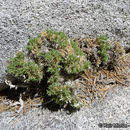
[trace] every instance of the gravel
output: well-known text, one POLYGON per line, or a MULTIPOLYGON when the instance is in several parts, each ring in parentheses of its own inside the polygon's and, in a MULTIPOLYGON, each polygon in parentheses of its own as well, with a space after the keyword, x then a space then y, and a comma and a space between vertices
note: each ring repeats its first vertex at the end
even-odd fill
MULTIPOLYGON (((0 83, 2 83, 6 77, 6 68, 7 62, 9 58, 15 55, 18 50, 25 50, 29 38, 35 36, 42 31, 48 28, 54 29, 58 31, 63 31, 67 33, 71 37, 79 37, 87 36, 94 37, 98 35, 103 34, 107 36, 112 40, 116 40, 121 42, 125 46, 130 46, 130 0, 66 0, 0 0, 0 83)), ((130 101, 129 88, 116 88, 115 91, 111 91, 104 100, 100 103, 94 104, 93 109, 83 108, 78 112, 68 115, 65 111, 61 110, 56 112, 52 112, 46 109, 41 110, 39 109, 35 109, 29 112, 27 115, 20 117, 14 128, 14 129, 19 130, 34 129, 42 130, 40 129, 53 130, 87 130, 98 130, 99 128, 97 124, 100 122, 109 123, 118 123, 122 122, 130 123, 130 111, 129 107, 130 105, 130 101)), ((9 124, 9 122, 12 118, 8 116, 12 113, 8 112, 0 113, 0 130, 4 130, 13 129, 12 125, 12 120, 9 124)), ((2 89, 1 85, 0 89, 2 89)))
POLYGON ((39 33, 44 30, 44 31, 48 28, 54 29, 58 31, 63 31, 67 33, 71 37, 77 37, 90 36, 94 37, 98 35, 103 34, 107 36, 112 40, 118 40, 124 45, 130 45, 130 0, 92 0, 54 0, 0 0, 0 40, 0 81, 1 83, 6 75, 5 69, 6 70, 7 61, 9 60, 9 57, 14 56, 18 50, 24 50, 28 42, 28 38, 36 36, 39 33))

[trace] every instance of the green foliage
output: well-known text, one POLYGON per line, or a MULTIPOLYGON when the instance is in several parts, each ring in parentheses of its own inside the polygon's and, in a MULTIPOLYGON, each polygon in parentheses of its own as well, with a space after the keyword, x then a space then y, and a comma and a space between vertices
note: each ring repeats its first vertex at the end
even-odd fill
POLYGON ((102 36, 96 38, 96 40, 99 44, 100 45, 99 54, 101 57, 102 61, 107 62, 108 60, 108 56, 107 52, 110 48, 110 46, 108 42, 107 41, 107 37, 106 37, 102 35, 102 36))
POLYGON ((87 55, 78 47, 78 45, 72 40, 70 40, 70 43, 73 48, 76 55, 85 56, 87 55))
POLYGON ((51 75, 48 80, 49 86, 47 93, 50 97, 51 96, 53 101, 54 101, 61 106, 63 106, 65 104, 69 103, 68 101, 70 100, 71 96, 70 88, 69 87, 65 87, 59 83, 60 73, 59 73, 62 66, 61 67, 60 63, 62 60, 61 56, 58 50, 52 49, 52 50, 48 52, 45 56, 45 60, 47 61, 47 65, 48 67, 47 72, 51 73, 51 75))
POLYGON ((10 63, 7 67, 7 72, 12 75, 13 75, 17 78, 24 78, 25 82, 36 81, 36 82, 40 82, 42 78, 42 67, 33 62, 28 62, 30 61, 26 62, 25 59, 25 57, 23 53, 22 52, 18 52, 16 55, 16 57, 12 58, 10 58, 10 63))
POLYGON ((49 96, 52 96, 52 100, 54 101, 61 106, 66 105, 64 104, 69 104, 73 107, 76 108, 80 108, 83 104, 81 100, 76 96, 73 97, 72 94, 71 90, 72 88, 73 87, 60 85, 55 84, 57 85, 53 84, 55 85, 52 84, 49 88, 49 90, 47 92, 49 96))
POLYGON ((65 62, 65 70, 66 70, 68 74, 77 74, 81 72, 81 71, 85 71, 83 70, 88 68, 85 67, 88 67, 84 65, 86 64, 81 65, 83 64, 80 64, 80 57, 77 56, 73 54, 72 54, 68 56, 65 62))
POLYGON ((17 53, 15 58, 10 58, 10 63, 7 67, 7 72, 10 74, 15 76, 16 77, 22 77, 24 74, 25 69, 24 71, 25 66, 25 62, 24 61, 25 57, 23 53, 24 52, 19 52, 17 53))
MULTIPOLYGON (((65 48, 66 47, 68 43, 68 39, 65 33, 61 32, 56 32, 51 30, 47 30, 48 38, 48 39, 58 45, 58 48, 65 48)), ((56 45, 55 47, 57 48, 56 45)))
MULTIPOLYGON (((118 58, 123 55, 124 51, 121 46, 116 43, 110 49, 110 45, 108 42, 107 37, 103 36, 97 37, 96 40, 89 40, 85 38, 80 40, 81 39, 75 39, 75 42, 67 37, 65 33, 61 32, 56 32, 51 30, 47 30, 47 32, 43 32, 36 37, 29 40, 29 44, 27 45, 28 55, 27 61, 23 52, 18 52, 14 58, 10 58, 10 61, 7 67, 7 73, 17 78, 22 82, 30 84, 31 83, 40 83, 38 86, 42 87, 45 84, 42 84, 44 80, 47 80, 46 85, 47 83, 46 93, 53 101, 63 107, 69 105, 75 108, 80 108, 84 103, 87 96, 81 92, 86 92, 81 87, 66 85, 70 82, 67 82, 68 79, 73 81, 78 77, 85 72, 85 75, 82 76, 84 81, 85 78, 87 87, 88 83, 89 76, 93 80, 92 74, 97 75, 100 67, 104 69, 106 67, 110 69, 113 68, 112 62, 115 61, 115 56, 118 60, 118 58), (87 60, 88 58, 91 62, 92 67, 88 76, 85 70, 89 68, 89 63, 87 60), (85 48, 80 48, 76 42, 80 43, 84 42, 86 44, 85 48), (108 61, 108 58, 113 56, 114 55, 113 59, 108 61), (112 55, 108 55, 108 51, 112 53, 112 55), (117 54, 114 54, 115 50, 117 50, 117 54), (107 62, 107 66, 104 66, 106 64, 107 62), (96 52, 94 51, 99 50, 96 52)), ((88 93, 92 93, 89 90, 88 93)))
POLYGON ((69 42, 69 40, 65 33, 61 32, 56 32, 51 30, 47 30, 47 35, 46 40, 47 40, 52 43, 52 48, 49 52, 45 53, 41 51, 41 46, 42 48, 43 42, 42 35, 39 35, 35 38, 29 40, 29 43, 27 47, 31 61, 25 61, 25 57, 23 53, 19 52, 17 53, 15 58, 10 58, 10 63, 7 68, 7 72, 12 75, 13 75, 18 78, 20 77, 25 79, 23 80, 27 83, 31 81, 36 82, 40 82, 43 78, 43 67, 47 68, 47 70, 45 70, 48 75, 47 74, 48 82, 47 80, 48 85, 47 94, 53 98, 51 99, 61 106, 63 106, 67 104, 69 104, 73 107, 79 108, 82 104, 82 101, 72 92, 73 88, 72 86, 68 86, 63 83, 59 82, 63 71, 66 72, 66 76, 69 75, 69 76, 74 74, 79 75, 83 72, 89 67, 89 64, 87 60, 86 62, 86 55, 78 46, 75 42, 71 40, 69 42), (63 57, 63 53, 65 54, 63 57))
POLYGON ((70 45, 72 46, 73 50, 74 50, 72 54, 68 54, 66 58, 66 60, 64 60, 64 64, 65 70, 66 70, 68 74, 77 74, 83 71, 89 67, 89 62, 85 60, 86 56, 86 55, 78 46, 73 40, 70 40, 70 45))
POLYGON ((71 94, 70 87, 66 86, 66 87, 62 85, 59 83, 60 75, 60 70, 62 67, 60 64, 60 63, 62 60, 61 56, 58 50, 55 50, 53 49, 45 55, 45 58, 47 62, 47 66, 48 66, 47 72, 51 73, 51 75, 48 80, 49 86, 47 93, 50 97, 51 96, 53 101, 54 101, 61 106, 63 106, 65 104, 69 103, 70 97, 71 99, 71 94))
POLYGON ((37 49, 37 45, 36 41, 37 43, 37 38, 33 38, 29 40, 29 45, 27 45, 27 49, 31 52, 32 50, 37 49))
POLYGON ((43 44, 42 38, 41 34, 38 34, 38 36, 34 38, 32 38, 29 40, 29 44, 26 46, 28 47, 26 47, 29 52, 29 53, 34 60, 35 58, 35 60, 42 56, 43 56, 43 52, 40 51, 40 49, 43 44))
POLYGON ((43 76, 43 72, 42 71, 43 67, 39 65, 34 62, 27 62, 25 66, 26 66, 25 69, 25 73, 24 73, 26 77, 26 81, 28 82, 33 81, 40 82, 41 81, 43 76))
POLYGON ((54 64, 60 62, 61 58, 61 55, 59 51, 55 49, 52 49, 52 50, 47 53, 46 52, 45 59, 45 60, 49 61, 48 62, 53 64, 54 62, 54 64))
MULTIPOLYGON (((61 106, 66 105, 64 104, 69 104, 73 107, 80 107, 82 104, 80 100, 75 96, 74 98, 71 89, 73 88, 70 86, 66 86, 59 83, 60 75, 60 71, 61 69, 65 71, 67 71, 68 74, 77 74, 82 71, 88 67, 85 61, 82 66, 80 63, 79 64, 81 56, 77 54, 86 55, 80 52, 82 51, 77 47, 79 46, 74 45, 74 43, 73 41, 73 46, 75 46, 76 50, 77 53, 72 54, 65 57, 62 56, 60 50, 53 49, 47 53, 45 55, 45 59, 47 63, 47 68, 48 66, 47 73, 48 71, 51 75, 48 80, 49 86, 48 90, 47 92, 49 96, 51 96, 53 101, 54 101, 61 106), (79 51, 78 53, 77 51, 77 49, 79 51)), ((52 33, 51 35, 53 35, 52 33)))
POLYGON ((49 88, 48 92, 47 92, 49 96, 52 96, 52 100, 54 101, 61 106, 66 105, 64 104, 68 104, 71 99, 71 94, 70 87, 68 86, 60 86, 62 85, 55 86, 58 84, 53 84, 49 86, 49 88))

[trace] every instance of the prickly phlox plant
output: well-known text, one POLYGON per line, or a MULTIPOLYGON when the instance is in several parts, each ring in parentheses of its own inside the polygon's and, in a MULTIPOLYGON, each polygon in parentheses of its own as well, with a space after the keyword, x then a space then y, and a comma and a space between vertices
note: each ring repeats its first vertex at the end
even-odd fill
MULTIPOLYGON (((80 76, 85 70, 89 68, 89 61, 87 61, 87 54, 83 52, 80 48, 77 43, 76 43, 71 39, 69 39, 65 33, 61 32, 56 32, 51 30, 47 30, 47 32, 43 32, 36 37, 29 40, 29 44, 27 45, 28 55, 26 55, 26 57, 30 57, 25 59, 25 54, 22 52, 18 52, 14 58, 10 58, 10 62, 7 67, 7 73, 17 78, 24 79, 25 84, 26 83, 33 82, 40 83, 44 78, 46 75, 47 83, 47 89, 46 93, 52 100, 53 101, 61 106, 64 106, 69 105, 75 108, 79 108, 80 107, 84 104, 82 100, 72 91, 76 87, 65 84, 66 77, 71 77, 80 76), (61 78, 65 79, 61 82, 61 78), (46 47, 46 52, 45 50, 46 47)), ((108 59, 107 51, 108 51, 110 47, 105 37, 101 36, 96 39, 96 40, 99 44, 99 52, 98 52, 101 58, 105 63, 108 59)))
POLYGON ((107 53, 107 52, 110 48, 110 46, 108 42, 107 43, 108 38, 103 35, 101 35, 101 36, 96 38, 96 40, 99 44, 100 45, 99 50, 99 54, 101 58, 101 59, 103 62, 107 62, 108 61, 108 57, 109 57, 107 53))
POLYGON ((32 61, 25 61, 25 57, 23 53, 24 52, 19 52, 17 53, 15 58, 10 58, 10 63, 7 67, 7 69, 8 73, 16 77, 17 78, 22 78, 26 81, 24 82, 35 81, 40 82, 42 78, 43 73, 42 70, 42 66, 39 65, 32 61))

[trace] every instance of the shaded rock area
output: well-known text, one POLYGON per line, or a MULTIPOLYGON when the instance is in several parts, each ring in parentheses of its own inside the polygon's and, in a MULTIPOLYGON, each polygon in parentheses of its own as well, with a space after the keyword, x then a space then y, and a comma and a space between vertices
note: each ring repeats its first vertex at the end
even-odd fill
MULTIPOLYGON (((9 57, 15 56, 15 55, 18 50, 22 50, 26 51, 25 48, 28 42, 28 39, 35 36, 43 30, 49 28, 65 32, 68 36, 73 37, 83 37, 85 36, 94 38, 98 35, 103 34, 107 36, 111 40, 116 40, 118 41, 127 48, 130 44, 130 0, 112 0, 114 1, 106 0, 93 0, 95 1, 87 0, 50 0, 37 0, 33 1, 27 0, 0 0, 0 10, 1 8, 0 17, 0 80, 1 84, 6 77, 6 67, 9 57)), ((130 90, 128 87, 119 87, 115 88, 107 94, 104 100, 100 102, 98 101, 93 104, 91 110, 85 107, 78 111, 70 114, 68 114, 68 111, 60 110, 53 112, 47 109, 36 108, 30 111, 25 115, 23 115, 16 117, 15 116, 11 117, 12 113, 10 112, 4 112, 0 113, 0 129, 6 130, 10 129, 21 130, 39 129, 54 130, 90 130, 95 130, 99 129, 98 123, 120 123, 130 124, 130 108, 129 110, 130 102, 130 98, 129 94, 130 90)), ((4 87, 0 86, 0 90, 4 87)), ((129 129, 128 127, 125 129, 129 129)))
MULTIPOLYGON (((12 118, 13 113, 9 112, 4 112, 0 114, 0 129, 13 130, 37 130, 35 129, 44 130, 42 129, 49 130, 104 130, 109 128, 98 128, 98 124, 101 123, 110 123, 112 124, 117 123, 122 124, 120 123, 129 124, 130 120, 130 114, 129 116, 130 110, 129 108, 130 104, 130 99, 129 92, 130 94, 130 89, 126 87, 124 88, 119 87, 115 89, 114 89, 108 93, 106 97, 100 102, 94 103, 91 109, 90 109, 86 107, 83 108, 79 111, 69 114, 68 111, 60 110, 52 112, 50 110, 46 109, 36 108, 28 112, 27 113, 26 115, 22 115, 14 117, 14 115, 12 118)), ((126 129, 124 130, 129 130, 129 127, 125 128, 120 128, 121 130, 126 129)), ((110 128, 111 129, 117 129, 115 128, 110 128)), ((126 125, 122 125, 122 127, 124 126, 126 125)))

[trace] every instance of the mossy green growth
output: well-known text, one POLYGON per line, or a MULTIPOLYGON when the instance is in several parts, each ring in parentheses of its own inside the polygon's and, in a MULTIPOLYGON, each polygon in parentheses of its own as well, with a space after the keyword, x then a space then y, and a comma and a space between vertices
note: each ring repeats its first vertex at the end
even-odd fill
POLYGON ((75 95, 74 97, 72 94, 72 90, 71 92, 72 87, 67 85, 63 85, 65 86, 58 84, 60 85, 55 84, 51 84, 53 85, 50 85, 48 92, 48 95, 51 96, 53 101, 54 101, 61 106, 63 106, 67 104, 71 104, 69 105, 72 106, 74 108, 79 108, 84 105, 83 104, 83 103, 80 98, 79 98, 75 95))
POLYGON ((110 48, 110 46, 108 42, 107 43, 108 38, 103 35, 101 35, 101 36, 96 38, 96 40, 99 44, 100 45, 99 50, 99 55, 100 55, 103 62, 107 62, 109 57, 107 53, 107 52, 110 48))
POLYGON ((23 52, 19 52, 17 53, 15 58, 10 58, 10 62, 8 66, 7 67, 7 72, 10 74, 15 76, 16 77, 22 77, 24 75, 25 69, 24 71, 25 65, 25 61, 24 63, 25 56, 23 52))
MULTIPOLYGON (((65 65, 65 70, 66 70, 68 74, 77 74, 83 71, 89 67, 89 62, 88 61, 83 61, 83 64, 82 61, 82 57, 80 56, 76 56, 78 55, 70 54, 72 55, 68 55, 68 56, 64 63, 65 63, 64 67, 65 65)), ((84 60, 84 56, 83 59, 84 60)))
POLYGON ((73 40, 70 40, 70 43, 72 47, 73 48, 76 55, 82 56, 86 56, 86 55, 78 46, 73 40))
POLYGON ((27 81, 27 83, 31 81, 33 81, 40 82, 42 78, 43 73, 42 70, 42 66, 39 65, 34 62, 26 61, 25 60, 25 54, 24 56, 23 52, 19 52, 15 55, 17 56, 13 58, 10 58, 10 64, 8 64, 7 69, 8 74, 15 76, 17 78, 23 78, 26 83, 27 81))
POLYGON ((33 38, 29 40, 29 45, 27 45, 27 49, 31 52, 33 50, 38 48, 37 45, 37 38, 33 38))
MULTIPOLYGON (((47 67, 48 65, 47 73, 48 71, 51 75, 48 80, 49 88, 48 86, 47 94, 52 97, 52 100, 61 106, 66 105, 64 104, 69 104, 73 107, 80 107, 80 106, 76 106, 78 98, 74 98, 72 94, 72 90, 71 92, 72 87, 71 86, 63 85, 59 82, 60 76, 61 76, 60 74, 60 70, 63 69, 61 64, 63 63, 63 59, 59 51, 54 49, 53 49, 45 55, 45 59, 47 62, 47 67)), ((79 104, 81 105, 81 103, 79 104)))
POLYGON ((67 46, 68 42, 68 38, 65 33, 61 32, 57 32, 47 29, 47 33, 49 40, 53 42, 55 44, 54 47, 57 48, 65 48, 67 46))
POLYGON ((43 57, 43 52, 41 52, 41 49, 40 51, 42 45, 43 45, 42 37, 41 34, 38 34, 38 36, 34 38, 31 38, 29 41, 29 43, 26 48, 27 48, 28 51, 31 57, 32 58, 36 60, 37 58, 38 60, 38 57, 42 55, 43 57))
POLYGON ((34 50, 35 49, 37 49, 41 47, 42 43, 41 34, 38 34, 38 36, 34 38, 32 38, 29 40, 29 44, 27 46, 28 51, 30 51, 30 52, 34 50))
POLYGON ((49 96, 51 96, 53 101, 62 106, 66 104, 70 104, 73 107, 77 107, 77 108, 84 104, 82 102, 75 94, 75 97, 72 93, 72 86, 64 85, 62 85, 59 81, 61 77, 61 70, 67 72, 65 73, 69 75, 72 74, 80 75, 80 72, 82 72, 89 67, 88 61, 86 61, 86 54, 84 53, 83 52, 73 40, 69 40, 65 34, 61 32, 56 32, 51 30, 47 30, 48 38, 52 43, 54 43, 53 49, 48 52, 45 56, 45 59, 47 63, 46 65, 48 66, 47 72, 49 72, 51 76, 49 77, 48 82, 49 85, 48 90, 47 92, 49 96))
POLYGON ((79 75, 85 71, 89 66, 89 62, 86 59, 86 55, 78 46, 73 40, 69 40, 65 33, 61 32, 56 32, 51 30, 47 30, 46 37, 43 38, 42 35, 43 34, 39 35, 35 38, 30 39, 28 44, 27 49, 29 52, 29 57, 30 61, 25 61, 25 57, 23 53, 22 52, 18 52, 15 57, 10 59, 10 63, 7 68, 7 72, 12 75, 13 75, 18 78, 20 77, 25 79, 23 80, 28 83, 29 82, 33 81, 34 82, 40 82, 43 78, 43 73, 46 74, 48 80, 47 82, 48 84, 47 93, 52 99, 54 101, 61 106, 63 106, 67 104, 69 104, 73 107, 79 108, 79 107, 83 105, 83 103, 80 98, 77 97, 73 92, 73 88, 74 87, 66 85, 63 81, 61 84, 60 80, 63 75, 64 78, 64 74, 66 74, 66 77, 71 75, 72 76, 79 75), (41 48, 44 44, 44 40, 51 43, 49 47, 50 51, 46 52, 43 52, 41 48), (43 69, 44 68, 48 68, 46 70, 44 69, 45 72, 43 72, 43 69), (62 72, 66 73, 62 74, 62 72))

